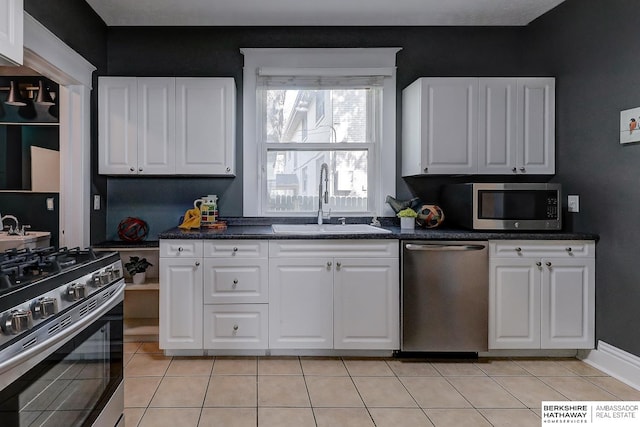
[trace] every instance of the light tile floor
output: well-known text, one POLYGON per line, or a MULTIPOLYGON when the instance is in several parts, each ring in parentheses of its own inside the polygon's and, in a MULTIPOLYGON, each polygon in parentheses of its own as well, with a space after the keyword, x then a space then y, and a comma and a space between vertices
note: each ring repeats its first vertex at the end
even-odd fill
POLYGON ((309 426, 328 427, 499 426, 540 426, 540 404, 544 400, 640 400, 640 392, 576 359, 483 359, 465 362, 429 362, 417 360, 294 357, 205 357, 199 358, 165 357, 155 343, 125 343, 125 421, 127 426, 236 427, 254 426, 266 427, 309 426))

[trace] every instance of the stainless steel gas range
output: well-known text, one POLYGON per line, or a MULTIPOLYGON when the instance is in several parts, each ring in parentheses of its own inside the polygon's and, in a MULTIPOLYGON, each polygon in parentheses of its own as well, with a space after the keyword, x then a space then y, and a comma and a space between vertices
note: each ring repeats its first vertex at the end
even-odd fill
POLYGON ((0 254, 0 424, 19 427, 28 426, 106 426, 111 427, 122 424, 124 403, 123 382, 123 304, 124 282, 121 262, 118 253, 95 253, 90 249, 57 249, 51 247, 35 250, 8 251, 0 254))

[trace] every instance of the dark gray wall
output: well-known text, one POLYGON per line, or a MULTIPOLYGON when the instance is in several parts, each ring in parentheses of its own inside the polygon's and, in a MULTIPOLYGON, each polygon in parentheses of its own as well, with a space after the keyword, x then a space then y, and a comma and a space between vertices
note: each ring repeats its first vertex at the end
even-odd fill
POLYGON ((638 261, 640 232, 640 143, 620 145, 620 111, 640 106, 640 50, 637 46, 640 30, 632 12, 639 4, 633 0, 568 0, 527 27, 527 68, 556 76, 557 172, 554 180, 563 184, 566 194, 580 194, 580 213, 570 214, 574 229, 599 233, 600 239, 597 248, 596 334, 598 339, 634 354, 640 356, 640 269, 635 268, 638 261))

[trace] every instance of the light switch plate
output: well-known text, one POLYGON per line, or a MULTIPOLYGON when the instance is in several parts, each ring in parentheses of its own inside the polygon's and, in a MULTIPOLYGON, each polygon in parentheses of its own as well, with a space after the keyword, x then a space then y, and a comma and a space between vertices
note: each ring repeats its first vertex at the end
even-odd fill
POLYGON ((571 212, 579 212, 579 196, 577 195, 568 195, 568 211, 571 212))
POLYGON ((54 198, 47 198, 46 201, 46 207, 48 211, 53 211, 54 209, 54 198))
POLYGON ((94 195, 93 205, 93 209, 96 210, 100 210, 101 204, 101 200, 100 195, 94 195))

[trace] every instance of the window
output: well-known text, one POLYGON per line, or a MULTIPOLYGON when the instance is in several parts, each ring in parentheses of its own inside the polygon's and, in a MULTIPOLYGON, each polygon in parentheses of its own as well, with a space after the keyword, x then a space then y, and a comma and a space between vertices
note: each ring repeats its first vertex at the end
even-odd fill
POLYGON ((384 211, 384 195, 395 194, 395 55, 398 49, 242 49, 245 59, 244 106, 244 216, 283 215, 316 215, 321 184, 329 192, 329 203, 324 205, 325 210, 331 209, 333 215, 382 215, 384 211), (342 67, 344 61, 354 62, 353 50, 363 54, 367 67, 342 67), (328 165, 329 175, 326 183, 319 180, 322 164, 328 165), (370 68, 369 61, 383 52, 384 61, 378 60, 378 68, 370 68), (341 67, 328 68, 332 63, 341 67), (306 68, 297 67, 302 62, 306 68))

